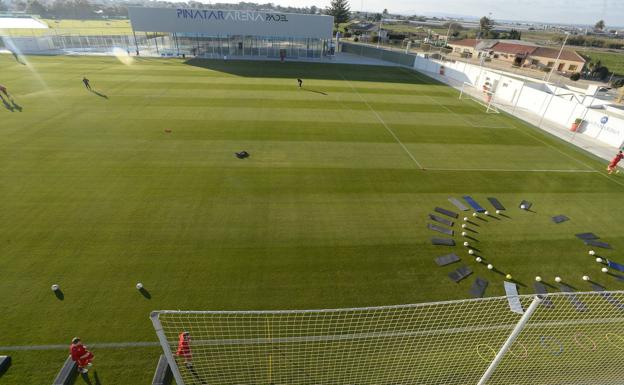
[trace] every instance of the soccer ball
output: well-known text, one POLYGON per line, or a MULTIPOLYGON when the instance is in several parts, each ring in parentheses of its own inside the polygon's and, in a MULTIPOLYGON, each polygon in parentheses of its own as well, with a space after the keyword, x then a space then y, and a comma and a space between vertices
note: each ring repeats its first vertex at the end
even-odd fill
POLYGON ((502 212, 500 210, 496 210, 496 214, 500 214, 502 212))
POLYGON ((472 214, 473 217, 477 217, 478 214, 476 212, 472 214))
POLYGON ((581 278, 585 281, 589 281, 590 279, 590 277, 586 275, 585 275, 581 278))
POLYGON ((597 261, 595 262, 602 263, 603 261, 603 259, 599 257, 598 256, 595 260, 597 261))
POLYGON ((138 290, 144 289, 143 288, 143 284, 140 282, 136 284, 137 291, 138 290))
POLYGON ((541 282, 542 280, 541 276, 536 276, 535 279, 536 282, 541 282))
POLYGON ((495 267, 491 264, 488 264, 487 267, 490 271, 491 270, 495 267))
POLYGON ((467 233, 466 232, 462 232, 461 235, 465 237, 466 235, 467 237, 467 233))
POLYGON ((526 210, 526 206, 525 205, 521 205, 520 208, 524 210, 525 208, 526 210))
POLYGON ((589 253, 589 255, 593 256, 594 254, 595 256, 595 251, 594 250, 590 250, 589 253))
POLYGON ((489 215, 489 211, 485 211, 484 213, 485 215, 489 215))
POLYGON ((466 224, 461 224, 463 225, 460 227, 465 228, 468 226, 466 224))
POLYGON ((511 274, 507 274, 506 277, 506 279, 511 280, 512 279, 512 275, 511 274))
POLYGON ((471 255, 475 254, 474 253, 474 250, 471 249, 467 252, 471 255))
POLYGON ((463 221, 467 221, 470 219, 468 217, 464 217, 463 220, 463 221))
POLYGON ((558 283, 562 281, 561 277, 557 276, 556 278, 555 276, 555 281, 558 283))
POLYGON ((463 242, 463 245, 466 247, 470 246, 469 245, 469 243, 467 242, 463 242))
POLYGON ((604 273, 608 273, 608 268, 606 267, 604 267, 600 270, 604 273))
POLYGON ((479 263, 482 262, 482 258, 481 257, 477 257, 476 256, 475 261, 479 263))
POLYGON ((54 291, 58 291, 60 288, 61 287, 57 284, 53 284, 51 287, 51 290, 54 291))

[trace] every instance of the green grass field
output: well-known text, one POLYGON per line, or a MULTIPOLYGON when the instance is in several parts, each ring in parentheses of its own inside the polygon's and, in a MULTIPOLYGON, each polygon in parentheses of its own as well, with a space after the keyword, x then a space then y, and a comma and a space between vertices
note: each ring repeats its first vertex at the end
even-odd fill
POLYGON ((595 61, 600 60, 603 65, 609 68, 610 71, 620 76, 624 76, 624 53, 612 52, 599 51, 591 50, 581 50, 580 53, 586 57, 590 58, 590 61, 595 61))
MULTIPOLYGON (((531 293, 535 274, 550 282, 559 274, 580 291, 590 288, 580 277, 586 273, 608 289, 623 289, 624 283, 602 273, 574 233, 593 231, 615 247, 606 256, 616 258, 624 243, 619 225, 624 178, 604 175, 604 163, 507 115, 486 114, 478 104, 458 98, 458 93, 419 74, 396 68, 294 63, 139 59, 127 66, 112 58, 66 57, 28 57, 29 66, 17 64, 10 55, 0 55, 0 83, 6 85, 14 101, 0 105, 0 229, 2 248, 0 268, 3 315, 0 319, 0 346, 66 344, 77 334, 88 343, 157 341, 148 316, 154 309, 222 310, 355 307, 467 298, 472 277, 456 285, 445 275, 457 266, 437 267, 432 258, 455 250, 478 275, 490 280, 487 296, 503 295, 503 277, 470 260, 462 246, 444 249, 429 242, 434 233, 426 229, 427 215, 436 206, 454 209, 446 199, 470 194, 483 204, 493 195, 509 208, 508 218, 481 224, 478 247, 501 271, 513 274, 523 294, 531 293), (534 212, 522 212, 516 208, 522 198, 534 202, 534 212), (572 221, 554 226, 549 217, 565 213, 572 221), (152 298, 144 298, 133 286, 143 281, 152 298), (61 301, 49 290, 52 283, 60 284, 64 297, 61 301), (80 84, 85 74, 99 94, 89 92, 80 84), (233 153, 249 150, 251 158, 239 161, 233 153), (304 89, 297 89, 295 78, 304 78, 304 89)), ((98 372, 102 384, 149 384, 160 350, 155 348, 96 349, 98 372)), ((14 358, 14 364, 0 380, 0 384, 49 384, 67 355, 67 350, 23 351, 0 349, 14 358)))
POLYGON ((37 36, 53 34, 62 35, 77 35, 90 36, 113 35, 132 35, 132 29, 129 20, 80 20, 64 19, 60 20, 48 19, 40 19, 51 29, 8 29, 4 30, 9 36, 37 36))

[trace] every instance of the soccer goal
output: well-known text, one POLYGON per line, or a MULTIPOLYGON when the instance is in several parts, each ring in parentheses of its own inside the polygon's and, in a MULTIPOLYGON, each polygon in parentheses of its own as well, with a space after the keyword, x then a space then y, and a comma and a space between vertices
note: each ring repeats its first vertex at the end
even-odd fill
POLYGON ((178 385, 204 384, 217 385, 236 384, 331 385, 423 384, 456 385, 463 384, 623 384, 624 380, 621 359, 624 349, 624 292, 588 292, 584 293, 557 293, 544 296, 519 296, 512 312, 508 297, 499 297, 408 305, 326 310, 252 311, 156 311, 150 316, 178 385), (182 333, 188 333, 187 346, 179 342, 182 333))
POLYGON ((486 113, 500 113, 494 102, 495 100, 495 92, 491 91, 485 84, 480 90, 469 82, 463 82, 462 87, 461 85, 459 100, 469 99, 485 107, 486 109, 486 113))

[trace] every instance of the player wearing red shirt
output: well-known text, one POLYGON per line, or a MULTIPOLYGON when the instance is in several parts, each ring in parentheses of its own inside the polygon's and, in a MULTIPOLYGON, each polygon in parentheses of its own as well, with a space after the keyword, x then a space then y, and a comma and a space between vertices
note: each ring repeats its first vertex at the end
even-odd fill
POLYGON ((72 338, 72 343, 70 347, 70 352, 72 360, 76 362, 78 366, 78 370, 82 373, 87 373, 88 369, 87 368, 92 366, 92 361, 94 356, 91 352, 87 350, 86 346, 84 346, 79 337, 72 338))
POLYGON ((190 332, 183 332, 179 334, 179 338, 178 347, 176 352, 176 356, 183 358, 187 365, 192 362, 192 355, 190 345, 190 332))
MULTIPOLYGON (((616 171, 617 165, 624 157, 624 153, 620 150, 613 159, 612 159, 607 168, 608 174, 612 174, 615 169, 616 171)), ((618 170, 615 172, 617 173, 620 171, 618 170)))

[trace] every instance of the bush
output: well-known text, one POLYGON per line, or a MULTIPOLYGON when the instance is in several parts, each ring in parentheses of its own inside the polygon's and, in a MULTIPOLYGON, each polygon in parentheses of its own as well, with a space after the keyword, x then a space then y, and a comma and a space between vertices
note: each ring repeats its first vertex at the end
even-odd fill
POLYGON ((354 39, 354 42, 358 42, 359 41, 359 37, 357 35, 354 39))
POLYGON ((579 80, 581 76, 580 73, 574 73, 570 76, 570 80, 574 81, 578 81, 579 80))

